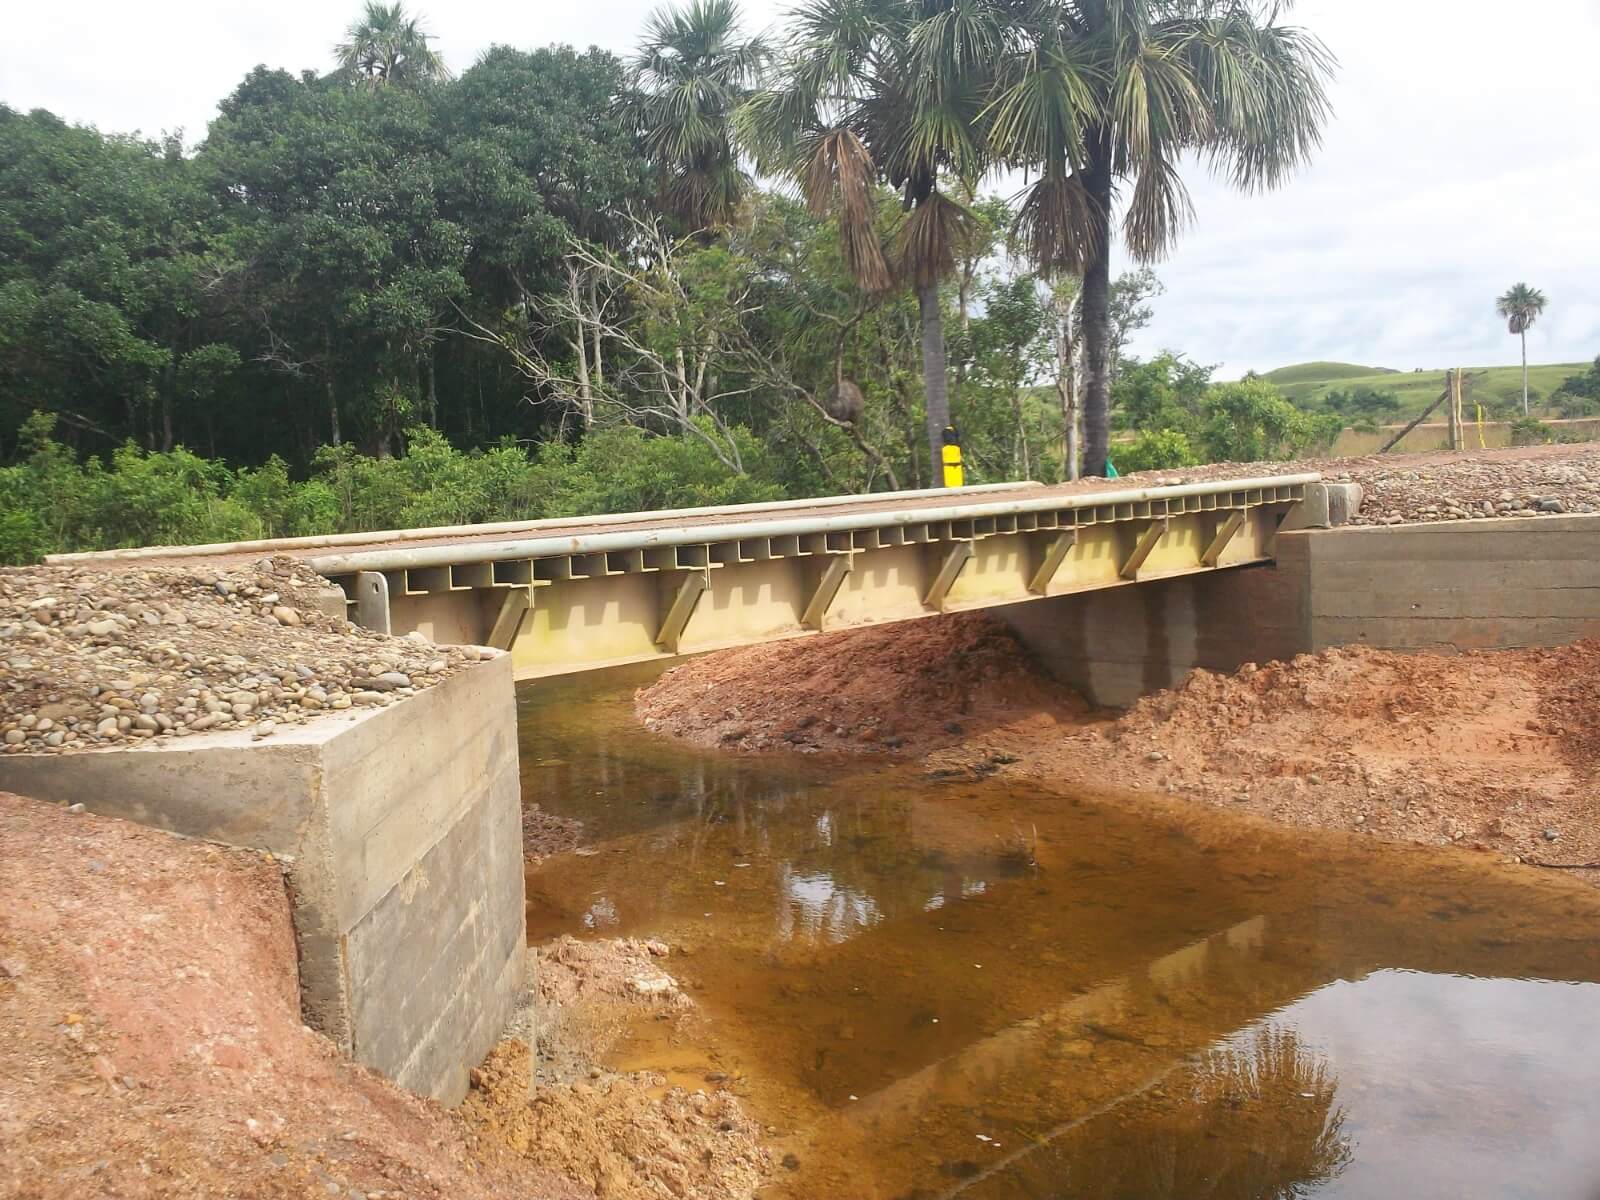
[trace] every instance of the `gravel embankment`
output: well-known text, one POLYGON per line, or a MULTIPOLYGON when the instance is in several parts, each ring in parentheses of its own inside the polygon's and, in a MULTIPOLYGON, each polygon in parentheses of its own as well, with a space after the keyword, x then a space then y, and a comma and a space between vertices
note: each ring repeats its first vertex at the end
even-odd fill
POLYGON ((1314 472, 1330 482, 1355 482, 1365 489, 1364 503, 1352 524, 1372 525, 1600 512, 1600 443, 1450 452, 1446 451, 1277 462, 1213 464, 1181 471, 1147 472, 1125 476, 1117 482, 1127 486, 1149 486, 1314 472))
POLYGON ((304 565, 287 558, 275 558, 223 572, 201 561, 187 569, 168 567, 88 572, 65 566, 0 570, 0 753, 57 753, 218 730, 251 730, 257 738, 271 736, 277 729, 357 706, 381 706, 435 684, 480 656, 477 648, 435 646, 424 639, 384 637, 318 610, 318 595, 330 585, 304 565))
POLYGON ((1363 486, 1367 495, 1354 524, 1390 524, 1540 515, 1587 514, 1600 511, 1600 447, 1580 447, 1568 455, 1521 458, 1464 457, 1455 462, 1365 465, 1324 471, 1329 480, 1346 478, 1363 486))

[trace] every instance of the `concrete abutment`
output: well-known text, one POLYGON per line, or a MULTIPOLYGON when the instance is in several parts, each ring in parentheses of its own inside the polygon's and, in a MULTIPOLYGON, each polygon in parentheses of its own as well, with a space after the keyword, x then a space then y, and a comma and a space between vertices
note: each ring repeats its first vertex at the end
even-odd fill
POLYGON ((382 708, 350 710, 255 741, 247 731, 196 734, 167 742, 59 756, 8 756, 0 760, 0 788, 42 799, 82 803, 92 811, 227 844, 268 851, 285 862, 299 947, 302 998, 305 1017, 355 1059, 416 1092, 453 1104, 465 1095, 468 1071, 494 1046, 511 1014, 524 979, 525 931, 516 717, 510 656, 498 654, 416 694, 382 708))
POLYGON ((997 609, 1046 668, 1098 706, 1125 707, 1149 692, 1173 686, 1195 667, 1230 672, 1247 662, 1267 662, 1353 643, 1397 651, 1451 652, 1560 645, 1600 635, 1600 516, 1566 516, 1279 532, 1274 542, 1275 563, 1049 599, 997 609))

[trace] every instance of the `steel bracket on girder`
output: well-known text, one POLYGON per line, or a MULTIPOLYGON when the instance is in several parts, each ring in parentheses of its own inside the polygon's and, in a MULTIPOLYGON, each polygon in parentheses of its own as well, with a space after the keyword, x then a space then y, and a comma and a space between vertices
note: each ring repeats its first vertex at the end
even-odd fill
POLYGON ((946 555, 939 571, 923 600, 924 606, 943 611, 945 599, 966 565, 975 556, 971 541, 959 541, 953 545, 946 555))
POLYGON ((1032 577, 1028 585, 1028 590, 1031 594, 1042 596, 1046 594, 1050 585, 1070 552, 1077 543, 1078 533, 1076 527, 1060 531, 1052 540, 1039 567, 1032 577))
POLYGON ((702 595, 710 586, 708 569, 700 568, 686 573, 678 588, 655 640, 657 646, 672 654, 678 654, 682 635, 702 595))
POLYGON ((803 627, 816 631, 823 629, 827 611, 835 598, 846 576, 853 571, 854 553, 832 556, 803 612, 801 623, 803 627))
POLYGON ((1128 560, 1124 563, 1119 572, 1121 578, 1125 580, 1136 580, 1139 571, 1167 532, 1169 527, 1169 519, 1164 517, 1154 521, 1144 530, 1128 560))
POLYGON ((510 650, 520 630, 526 616, 533 606, 533 587, 527 586, 507 589, 503 598, 495 621, 490 631, 487 644, 495 649, 510 650))
POLYGON ((1243 510, 1234 510, 1228 514, 1225 520, 1219 525, 1215 535, 1201 557, 1202 565, 1206 567, 1216 567, 1226 549, 1245 523, 1246 515, 1243 510))

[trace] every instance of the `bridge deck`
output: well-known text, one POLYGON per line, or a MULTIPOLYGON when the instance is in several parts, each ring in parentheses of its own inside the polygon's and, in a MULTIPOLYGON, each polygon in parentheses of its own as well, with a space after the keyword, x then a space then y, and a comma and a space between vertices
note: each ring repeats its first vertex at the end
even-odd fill
POLYGON ((49 561, 98 566, 170 564, 201 559, 222 562, 277 553, 300 557, 344 588, 357 622, 389 632, 419 631, 437 641, 488 644, 510 649, 521 677, 562 673, 845 627, 998 605, 1270 560, 1275 531, 1319 477, 1303 474, 1138 487, 1104 479, 1057 486, 1023 484, 571 519, 58 556, 49 561))

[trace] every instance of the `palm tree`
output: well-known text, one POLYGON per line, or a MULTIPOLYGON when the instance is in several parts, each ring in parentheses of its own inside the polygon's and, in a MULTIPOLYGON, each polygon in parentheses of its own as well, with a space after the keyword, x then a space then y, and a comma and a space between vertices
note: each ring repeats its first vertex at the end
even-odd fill
POLYGON ((927 429, 933 477, 938 478, 944 429, 950 424, 949 390, 940 288, 975 220, 969 210, 946 190, 970 194, 987 165, 982 143, 983 82, 993 47, 966 42, 967 27, 949 18, 971 0, 805 0, 794 13, 787 51, 770 86, 756 95, 740 115, 740 127, 763 169, 795 179, 814 213, 838 216, 846 260, 858 284, 871 293, 884 293, 903 280, 913 285, 919 302, 927 429), (878 186, 894 189, 904 214, 889 256, 878 233, 878 186))
POLYGON ((686 7, 658 9, 650 18, 632 65, 632 92, 623 105, 625 116, 641 134, 644 150, 658 172, 663 205, 695 233, 730 222, 750 184, 732 140, 732 116, 758 82, 768 54, 762 38, 741 36, 739 10, 734 0, 692 0, 686 7))
POLYGON ((1192 217, 1192 206, 1178 171, 1181 155, 1193 151, 1246 192, 1278 186, 1311 157, 1330 112, 1325 87, 1335 63, 1323 43, 1302 29, 1279 23, 1285 0, 968 0, 959 7, 987 27, 981 38, 1001 49, 986 117, 992 151, 1001 165, 1035 175, 1022 204, 1017 234, 1040 273, 1082 275, 1085 379, 1085 474, 1104 474, 1109 435, 1110 353, 1109 295, 1113 213, 1122 188, 1128 188, 1121 232, 1127 249, 1140 263, 1161 259, 1192 217))
POLYGON ((375 88, 388 84, 407 85, 443 81, 451 76, 442 58, 429 44, 431 36, 422 29, 419 17, 407 14, 401 2, 387 5, 374 0, 367 0, 361 19, 351 24, 346 33, 346 40, 334 47, 341 69, 375 88))
POLYGON ((1547 297, 1539 290, 1524 283, 1518 283, 1497 299, 1497 313, 1508 322, 1509 332, 1521 337, 1523 378, 1523 412, 1525 417, 1530 414, 1528 361, 1527 354, 1527 332, 1547 307, 1547 297))

